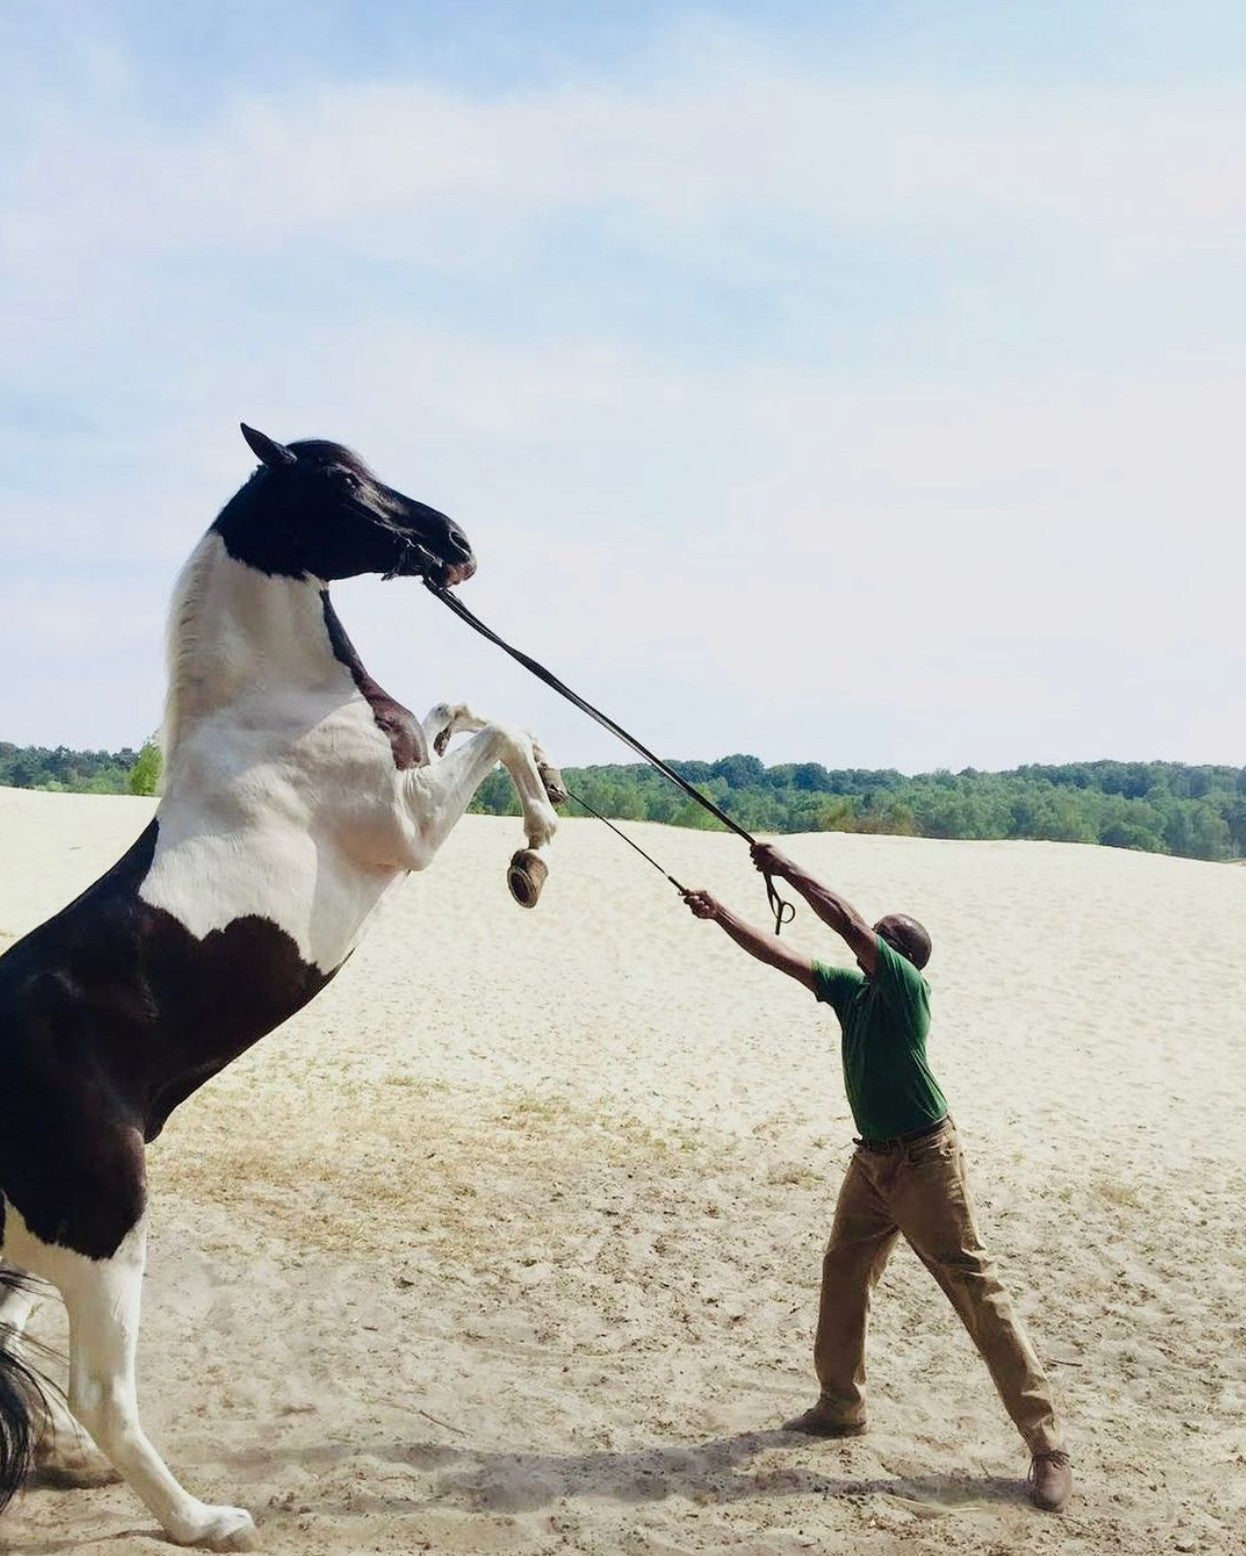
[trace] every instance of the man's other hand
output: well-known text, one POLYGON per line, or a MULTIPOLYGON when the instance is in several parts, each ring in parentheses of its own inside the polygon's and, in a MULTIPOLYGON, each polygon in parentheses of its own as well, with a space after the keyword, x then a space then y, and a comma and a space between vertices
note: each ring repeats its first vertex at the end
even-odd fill
POLYGON ((720 913, 720 905, 708 891, 698 889, 684 891, 684 900, 695 917, 707 920, 716 920, 720 913))

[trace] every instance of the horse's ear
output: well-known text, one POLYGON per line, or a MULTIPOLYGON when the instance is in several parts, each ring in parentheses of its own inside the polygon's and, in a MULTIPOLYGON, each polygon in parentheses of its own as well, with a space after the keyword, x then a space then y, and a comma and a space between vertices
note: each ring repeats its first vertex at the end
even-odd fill
POLYGON ((247 443, 263 464, 271 468, 285 468, 297 462, 297 455, 285 446, 271 439, 261 432, 240 422, 241 431, 247 443))

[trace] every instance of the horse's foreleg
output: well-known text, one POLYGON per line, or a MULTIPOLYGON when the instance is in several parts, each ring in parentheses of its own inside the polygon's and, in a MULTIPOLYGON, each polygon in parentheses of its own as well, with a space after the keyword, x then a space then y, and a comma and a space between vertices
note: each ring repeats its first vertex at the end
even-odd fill
MULTIPOLYGON (((430 709, 423 722, 422 727, 429 750, 439 757, 444 755, 454 735, 463 732, 479 732, 494 727, 494 722, 476 713, 468 705, 440 703, 430 709)), ((530 744, 532 755, 547 798, 555 805, 563 804, 568 797, 559 772, 534 735, 526 734, 520 737, 530 744)), ((505 732, 506 726, 496 726, 505 732)))
POLYGON ((142 1279, 145 1262, 145 1222, 141 1222, 126 1237, 113 1257, 97 1261, 64 1249, 49 1249, 48 1272, 65 1299, 70 1325, 70 1366, 69 1403, 72 1411, 175 1542, 221 1550, 247 1549, 254 1535, 254 1522, 245 1510, 224 1506, 210 1506, 189 1495, 177 1482, 143 1432, 137 1408, 136 1361, 142 1279))
MULTIPOLYGON (((434 706, 425 717, 422 727, 429 750, 439 758, 444 755, 454 735, 463 732, 480 732, 495 727, 507 732, 504 726, 494 726, 493 722, 477 714, 468 705, 440 703, 434 706)), ((544 751, 536 737, 526 734, 519 738, 528 743, 546 798, 555 805, 563 804, 568 797, 559 772, 544 751)))
MULTIPOLYGON (((486 724, 469 739, 429 766, 410 770, 405 776, 412 851, 411 868, 424 868, 462 815, 482 782, 499 762, 507 769, 520 799, 529 853, 538 857, 553 837, 558 822, 550 797, 562 798, 557 775, 532 737, 508 726, 486 724)), ((440 709, 434 709, 424 728, 434 727, 434 745, 440 709)), ((442 725, 454 732, 467 725, 451 717, 442 725)), ((475 720, 468 710, 445 710, 475 720)))

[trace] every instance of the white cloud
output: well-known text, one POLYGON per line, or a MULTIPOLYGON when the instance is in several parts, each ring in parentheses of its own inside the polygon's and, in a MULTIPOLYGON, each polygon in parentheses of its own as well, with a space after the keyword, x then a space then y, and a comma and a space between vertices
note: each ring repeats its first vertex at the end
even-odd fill
POLYGON ((894 229, 931 241, 972 241, 974 225, 1064 226, 1136 254, 1139 245, 1168 253, 1212 243, 1241 250, 1246 214, 1246 108, 1239 92, 1193 95, 1169 88, 865 84, 823 76, 743 44, 717 50, 708 65, 628 86, 598 82, 480 101, 415 82, 405 85, 331 84, 297 97, 238 101, 210 120, 157 134, 135 105, 104 123, 63 108, 34 114, 11 190, 2 246, 9 266, 28 276, 62 263, 74 277, 114 255, 283 253, 302 240, 454 270, 489 269, 538 242, 543 222, 571 214, 612 223, 638 249, 660 253, 727 236, 711 263, 724 272, 769 250, 775 223, 794 224, 802 245, 894 229))
MULTIPOLYGON (((908 735, 945 716, 951 765, 1037 758, 1026 719, 1060 727, 1065 755, 1157 748, 1227 758, 1240 748, 1238 581, 1246 558, 1233 504, 1242 479, 1237 433, 1246 375, 1228 327, 1223 360, 1173 367, 1079 358, 1078 325, 1092 333, 1127 276, 1140 353, 1162 357, 1171 295, 1196 286, 1209 253, 1229 269, 1246 235, 1246 110, 1239 97, 1173 90, 950 87, 838 80, 721 35, 700 64, 688 42, 660 78, 625 86, 601 81, 482 101, 427 86, 326 85, 314 94, 237 102, 211 119, 158 134, 133 104, 107 117, 42 106, 11 176, 0 240, 12 378, 90 409, 96 429, 26 453, 50 464, 0 516, 9 565, 63 571, 63 588, 0 596, 0 652, 42 656, 4 711, 34 739, 96 725, 110 700, 99 666, 74 676, 95 641, 157 667, 164 579, 248 469, 235 421, 355 442, 384 477, 457 514, 479 544, 483 570, 468 599, 573 680, 623 701, 663 749, 680 751, 682 731, 771 756, 820 756, 799 741, 843 711, 869 746, 859 760, 924 762, 908 735), (550 325, 585 262, 625 272, 637 255, 655 267, 654 287, 747 287, 785 328, 696 350, 657 323, 625 335, 601 300, 577 324, 550 325), (846 249, 864 271, 902 256, 912 268, 860 318, 822 274, 846 249), (920 310, 986 362, 935 372, 916 322, 909 367, 895 320, 920 310), (1027 309, 1050 285, 1068 335, 1039 368, 1027 309), (1005 315, 1019 351, 972 339, 981 307, 1005 315), (1163 708, 1113 688, 1126 660, 1163 690, 1163 708), (862 339, 842 355, 821 339, 823 304, 862 339), (370 298, 362 266, 382 260, 411 285, 370 298), (472 323, 474 287, 513 302, 501 323, 472 323), (468 289, 457 309, 420 291, 435 271, 468 289), (298 305, 313 264, 336 277, 307 310, 298 305), (869 350, 886 336, 888 360, 874 371, 869 350), (93 576, 107 562, 122 593, 93 576)), ((487 652, 427 614, 424 596, 359 585, 357 638, 384 681, 419 705, 453 693, 558 719, 574 750, 614 755, 487 652)), ((146 734, 146 686, 127 678, 111 713, 117 741, 146 734)))

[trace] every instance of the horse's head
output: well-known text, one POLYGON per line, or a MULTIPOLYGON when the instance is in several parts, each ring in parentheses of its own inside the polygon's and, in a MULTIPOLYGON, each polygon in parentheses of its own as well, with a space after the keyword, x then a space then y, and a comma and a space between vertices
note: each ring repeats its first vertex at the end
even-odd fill
POLYGON ((282 445, 243 423, 243 436, 262 464, 222 513, 214 526, 233 557, 264 572, 275 575, 333 580, 368 573, 421 576, 444 586, 464 582, 477 567, 470 543, 457 525, 444 514, 382 484, 352 450, 330 441, 308 440, 282 445))

